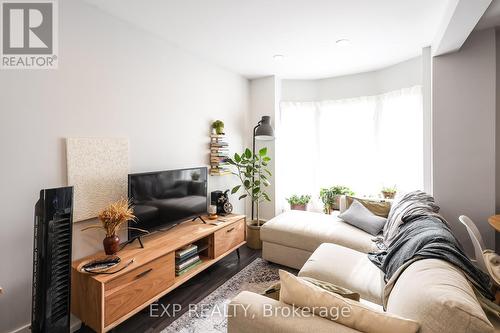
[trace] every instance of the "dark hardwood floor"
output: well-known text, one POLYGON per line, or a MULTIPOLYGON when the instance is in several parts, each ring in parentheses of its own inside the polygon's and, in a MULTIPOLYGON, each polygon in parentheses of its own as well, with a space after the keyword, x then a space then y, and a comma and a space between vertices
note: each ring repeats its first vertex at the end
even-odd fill
MULTIPOLYGON (((252 250, 245 246, 240 248, 240 259, 239 261, 235 252, 229 255, 160 299, 159 302, 157 314, 161 314, 163 310, 162 304, 166 307, 170 304, 181 304, 181 311, 177 312, 175 316, 172 316, 172 308, 170 307, 167 315, 155 317, 150 317, 150 306, 146 308, 112 330, 115 333, 138 333, 143 332, 148 333, 159 332, 188 310, 189 304, 196 304, 249 264, 255 259, 261 256, 261 251, 252 250)), ((94 332, 92 329, 83 326, 77 333, 87 333, 94 332)))

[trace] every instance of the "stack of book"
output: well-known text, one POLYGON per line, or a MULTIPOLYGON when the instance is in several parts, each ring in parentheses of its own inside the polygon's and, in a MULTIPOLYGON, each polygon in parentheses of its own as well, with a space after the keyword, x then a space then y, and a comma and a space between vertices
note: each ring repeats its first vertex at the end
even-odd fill
POLYGON ((229 152, 228 143, 224 141, 225 135, 213 134, 211 136, 210 151, 210 166, 211 164, 210 173, 212 175, 223 175, 232 173, 227 167, 228 165, 227 161, 229 152))
POLYGON ((176 262, 175 267, 175 271, 177 277, 189 271, 200 264, 202 262, 198 254, 198 248, 196 244, 192 244, 175 251, 175 260, 176 262))

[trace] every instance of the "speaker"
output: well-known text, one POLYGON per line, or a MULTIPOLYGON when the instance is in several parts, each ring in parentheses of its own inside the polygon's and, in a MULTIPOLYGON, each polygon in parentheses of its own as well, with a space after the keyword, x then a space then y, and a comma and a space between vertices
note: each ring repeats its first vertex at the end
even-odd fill
POLYGON ((72 233, 73 186, 51 189, 40 190, 40 198, 35 206, 34 231, 32 301, 31 330, 35 333, 66 333, 70 331, 70 301, 71 279, 72 233))

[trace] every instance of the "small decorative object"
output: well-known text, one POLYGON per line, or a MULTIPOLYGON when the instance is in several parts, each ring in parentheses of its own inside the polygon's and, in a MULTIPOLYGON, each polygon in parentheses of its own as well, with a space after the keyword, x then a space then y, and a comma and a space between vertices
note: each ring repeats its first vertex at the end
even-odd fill
POLYGON ((385 199, 394 199, 395 195, 396 195, 397 191, 396 185, 395 185, 391 187, 383 187, 381 191, 382 194, 385 199))
POLYGON ((231 213, 233 209, 233 207, 229 200, 228 194, 229 190, 224 191, 226 192, 218 191, 213 191, 211 194, 211 203, 216 206, 216 213, 220 215, 224 216, 231 213))
POLYGON ((217 213, 217 206, 215 205, 209 205, 208 210, 209 215, 209 219, 213 220, 218 218, 217 213))
POLYGON ((355 194, 350 188, 343 186, 338 185, 328 188, 324 188, 320 189, 320 198, 324 205, 324 212, 327 214, 331 214, 333 210, 339 210, 340 202, 340 196, 345 195, 349 195, 351 196, 355 194))
POLYGON ((112 255, 113 256, 108 256, 97 258, 83 265, 80 270, 89 273, 97 273, 106 271, 115 266, 119 264, 121 260, 118 256, 112 255))
POLYGON ((300 210, 304 211, 307 210, 307 205, 310 201, 311 197, 311 195, 292 195, 291 197, 286 199, 290 205, 291 210, 300 210))
POLYGON ((113 203, 98 213, 98 219, 100 220, 101 224, 92 225, 82 229, 82 231, 90 229, 104 229, 106 236, 103 241, 103 244, 106 255, 112 255, 118 253, 120 240, 117 234, 120 229, 124 227, 141 231, 147 233, 147 231, 138 228, 134 228, 126 225, 127 221, 135 221, 136 218, 130 205, 128 200, 122 199, 113 203))
POLYGON ((212 123, 212 128, 216 130, 216 134, 221 135, 225 134, 224 133, 224 122, 220 120, 217 120, 212 123))
POLYGON ((260 203, 266 201, 271 201, 270 196, 264 191, 270 184, 269 178, 273 176, 268 168, 268 163, 272 160, 267 154, 267 148, 263 147, 256 155, 248 148, 240 155, 236 153, 233 159, 229 159, 229 163, 237 169, 233 174, 237 176, 241 182, 241 185, 237 185, 232 189, 231 194, 234 194, 242 188, 246 192, 239 197, 240 200, 244 198, 249 197, 256 207, 256 218, 251 220, 247 226, 247 244, 250 248, 259 249, 263 246, 260 237, 260 226, 266 222, 260 219, 260 203))

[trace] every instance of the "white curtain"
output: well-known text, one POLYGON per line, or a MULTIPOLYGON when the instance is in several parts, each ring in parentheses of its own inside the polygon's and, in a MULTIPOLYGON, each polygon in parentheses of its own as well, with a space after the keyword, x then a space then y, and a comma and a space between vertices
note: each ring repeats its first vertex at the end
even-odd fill
POLYGON ((279 137, 279 160, 277 164, 280 180, 279 199, 283 208, 287 207, 285 198, 293 194, 311 194, 315 200, 313 207, 318 210, 322 208, 318 197, 320 188, 341 185, 347 186, 354 190, 358 196, 378 196, 382 187, 396 185, 399 190, 423 189, 423 115, 421 86, 416 86, 380 95, 322 102, 280 102, 279 137))

